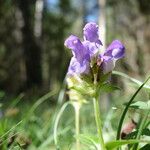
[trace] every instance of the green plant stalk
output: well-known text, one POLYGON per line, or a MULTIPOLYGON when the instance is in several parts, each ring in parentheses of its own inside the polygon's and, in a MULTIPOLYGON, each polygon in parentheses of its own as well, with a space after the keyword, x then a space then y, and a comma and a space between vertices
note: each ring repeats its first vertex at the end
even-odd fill
POLYGON ((79 122, 80 118, 80 106, 79 102, 74 102, 73 107, 74 105, 75 115, 75 125, 76 139, 76 150, 80 150, 80 143, 79 139, 80 131, 80 120, 79 122))
POLYGON ((95 96, 95 98, 93 98, 94 109, 95 119, 97 127, 98 137, 99 137, 100 147, 102 147, 98 150, 106 150, 104 141, 102 133, 102 124, 100 116, 100 110, 98 100, 95 96))
POLYGON ((98 97, 99 97, 97 94, 97 73, 94 73, 94 70, 93 72, 94 82, 93 82, 95 90, 95 94, 93 98, 94 112, 95 118, 97 129, 99 141, 100 145, 99 150, 106 150, 104 141, 102 131, 102 124, 101 120, 100 116, 101 118, 100 113, 100 109, 98 99, 99 101, 98 97))
POLYGON ((150 78, 150 75, 138 89, 131 98, 125 108, 122 114, 121 119, 120 119, 118 128, 117 133, 116 140, 119 140, 120 139, 120 135, 123 122, 125 118, 125 117, 130 105, 133 101, 136 96, 139 92, 144 86, 150 78))
MULTIPOLYGON (((143 129, 147 120, 148 116, 150 112, 150 110, 147 110, 145 115, 144 118, 143 118, 141 123, 139 127, 137 135, 135 139, 140 139, 142 132, 143 129)), ((138 143, 134 145, 133 150, 137 150, 138 146, 138 143)))

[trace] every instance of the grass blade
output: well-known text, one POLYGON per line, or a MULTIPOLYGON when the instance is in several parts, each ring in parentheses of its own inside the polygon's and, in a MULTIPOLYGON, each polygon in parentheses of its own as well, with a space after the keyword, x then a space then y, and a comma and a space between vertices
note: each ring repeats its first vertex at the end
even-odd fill
POLYGON ((13 131, 15 128, 21 124, 23 120, 20 121, 10 129, 4 134, 0 137, 0 139, 1 139, 6 136, 9 132, 13 131))
POLYGON ((60 119, 64 111, 69 104, 71 104, 70 101, 65 103, 64 103, 61 108, 56 117, 56 119, 54 125, 54 133, 53 131, 54 141, 54 142, 57 147, 58 142, 57 137, 57 130, 60 119))

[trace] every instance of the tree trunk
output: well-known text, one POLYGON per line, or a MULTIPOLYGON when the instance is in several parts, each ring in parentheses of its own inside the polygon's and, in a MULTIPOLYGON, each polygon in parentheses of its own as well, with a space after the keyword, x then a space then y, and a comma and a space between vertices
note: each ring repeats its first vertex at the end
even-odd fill
POLYGON ((42 74, 41 57, 41 46, 39 42, 37 41, 36 40, 34 36, 33 27, 31 22, 32 20, 32 15, 31 10, 33 2, 30 0, 22 1, 24 0, 18 0, 19 4, 19 7, 22 13, 23 21, 24 23, 22 28, 23 40, 23 45, 24 55, 26 71, 26 82, 27 88, 31 88, 33 86, 41 86, 42 82, 42 74))

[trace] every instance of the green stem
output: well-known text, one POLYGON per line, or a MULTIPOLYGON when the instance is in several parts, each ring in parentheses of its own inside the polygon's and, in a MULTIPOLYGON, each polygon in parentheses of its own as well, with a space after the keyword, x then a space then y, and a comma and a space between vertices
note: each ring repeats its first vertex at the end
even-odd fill
POLYGON ((80 143, 79 139, 80 129, 80 123, 79 119, 80 121, 79 115, 80 117, 80 104, 77 102, 76 101, 73 105, 75 110, 75 124, 76 138, 76 150, 80 150, 80 143))
POLYGON ((100 149, 98 150, 106 150, 103 137, 102 132, 102 124, 100 116, 100 110, 98 100, 96 97, 93 99, 94 109, 95 119, 97 127, 98 137, 99 135, 100 149))

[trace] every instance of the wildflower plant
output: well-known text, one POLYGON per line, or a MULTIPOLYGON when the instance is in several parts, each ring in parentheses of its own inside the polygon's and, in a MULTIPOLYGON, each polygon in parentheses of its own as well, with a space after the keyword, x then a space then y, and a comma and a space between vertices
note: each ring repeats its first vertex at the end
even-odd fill
MULTIPOLYGON (((125 53, 125 48, 123 44, 118 40, 114 40, 107 48, 105 51, 101 51, 101 46, 103 46, 99 36, 99 28, 97 24, 92 22, 88 23, 87 23, 83 29, 83 41, 80 40, 77 36, 73 35, 69 36, 66 40, 65 42, 65 46, 72 50, 73 57, 71 59, 67 75, 67 80, 68 86, 70 90, 69 95, 71 100, 74 101, 75 110, 78 111, 82 103, 86 102, 89 99, 93 99, 94 110, 95 114, 95 118, 99 140, 100 145, 101 149, 105 150, 105 146, 103 137, 102 132, 102 123, 100 117, 99 99, 100 91, 103 91, 115 88, 110 84, 108 80, 111 73, 115 66, 116 61, 121 58, 124 57, 125 53)), ((77 140, 77 149, 79 149, 79 144, 77 140)), ((78 130, 77 133, 77 137, 79 133, 79 131, 78 130)), ((78 125, 75 126, 79 129, 78 125)))
POLYGON ((83 29, 83 41, 80 40, 77 36, 73 35, 69 36, 66 40, 65 42, 65 46, 72 50, 73 55, 71 59, 70 64, 68 69, 67 78, 68 87, 71 89, 69 93, 70 94, 70 98, 75 100, 81 103, 86 101, 89 97, 89 96, 93 97, 94 96, 99 96, 99 93, 100 89, 106 90, 111 89, 113 87, 109 84, 108 79, 111 73, 115 66, 116 61, 121 58, 124 57, 125 53, 125 48, 123 44, 118 40, 114 40, 103 53, 101 50, 102 43, 99 37, 99 28, 97 24, 92 22, 91 23, 87 23, 83 29))

